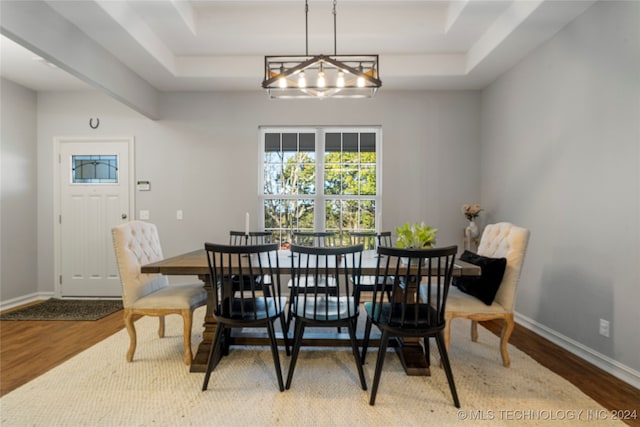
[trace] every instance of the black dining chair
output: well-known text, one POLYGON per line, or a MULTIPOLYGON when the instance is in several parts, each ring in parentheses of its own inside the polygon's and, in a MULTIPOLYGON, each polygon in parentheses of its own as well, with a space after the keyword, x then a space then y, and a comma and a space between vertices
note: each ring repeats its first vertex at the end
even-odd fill
POLYGON ((429 364, 429 338, 434 336, 455 406, 459 409, 460 405, 443 336, 445 325, 445 310, 457 248, 457 245, 434 249, 405 249, 386 247, 378 247, 377 251, 379 256, 376 271, 377 279, 385 283, 391 278, 392 288, 390 293, 374 288, 372 300, 364 303, 367 319, 363 344, 361 361, 364 363, 373 324, 382 331, 370 398, 370 405, 374 405, 390 337, 420 337, 424 339, 426 357, 429 364))
MULTIPOLYGON (((320 232, 298 231, 294 231, 292 236, 293 238, 293 244, 300 246, 315 247, 333 247, 340 246, 336 244, 336 233, 332 232, 320 232)), ((291 311, 291 307, 289 307, 289 315, 287 319, 287 334, 289 331, 289 327, 292 320, 291 311)), ((292 281, 291 280, 288 285, 290 289, 292 285, 292 281)), ((339 326, 337 329, 338 333, 342 332, 339 326)))
POLYGON ((290 388, 306 327, 347 327, 362 390, 367 389, 356 340, 356 324, 359 313, 359 290, 357 284, 361 271, 363 245, 359 245, 328 248, 324 247, 313 247, 292 245, 292 285, 290 289, 290 314, 295 321, 293 349, 285 388, 290 388))
MULTIPOLYGON (((211 374, 222 356, 229 353, 231 329, 249 327, 265 327, 268 333, 280 391, 284 391, 284 387, 274 324, 278 318, 284 331, 285 325, 285 307, 288 299, 281 294, 280 271, 278 257, 278 244, 248 246, 224 245, 205 243, 208 265, 212 286, 212 307, 217 323, 216 331, 208 358, 202 391, 207 389, 211 374), (255 277, 260 279, 248 281, 243 289, 238 289, 234 280, 234 276, 247 277, 255 277), (265 292, 264 288, 269 288, 269 292, 265 292)), ((289 353, 288 338, 284 334, 284 344, 288 355, 289 353)))

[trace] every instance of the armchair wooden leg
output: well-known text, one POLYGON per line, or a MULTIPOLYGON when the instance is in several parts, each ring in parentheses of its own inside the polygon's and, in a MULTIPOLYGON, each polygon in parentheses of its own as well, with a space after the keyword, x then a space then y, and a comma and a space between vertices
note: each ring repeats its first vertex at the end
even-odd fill
POLYGON ((184 347, 184 360, 186 365, 191 365, 192 359, 191 339, 192 321, 192 310, 182 310, 183 323, 184 347))
POLYGON ((165 316, 159 316, 159 323, 158 334, 159 338, 163 338, 165 335, 165 316))
POLYGON ((447 350, 447 352, 449 352, 450 346, 450 330, 451 326, 452 318, 448 318, 446 319, 445 320, 445 326, 443 330, 443 335, 445 347, 447 350))
POLYGON ((134 324, 134 313, 128 309, 124 309, 124 322, 128 333, 130 338, 130 344, 129 348, 127 352, 126 359, 130 363, 133 359, 137 343, 136 332, 134 324))
POLYGON ((501 334, 501 344, 500 342, 501 349, 501 353, 503 361, 503 365, 506 367, 510 367, 510 359, 507 348, 508 341, 513 331, 514 327, 514 319, 513 314, 505 315, 504 321, 504 325, 501 334))
POLYGON ((471 339, 473 342, 477 342, 478 336, 478 322, 474 320, 471 320, 471 339))

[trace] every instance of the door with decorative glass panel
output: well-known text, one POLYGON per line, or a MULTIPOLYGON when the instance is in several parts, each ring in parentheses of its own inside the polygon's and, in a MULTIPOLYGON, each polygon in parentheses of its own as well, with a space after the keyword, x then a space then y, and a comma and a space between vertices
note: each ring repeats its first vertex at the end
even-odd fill
POLYGON ((58 161, 59 165, 59 228, 58 247, 60 295, 66 297, 114 297, 121 296, 121 287, 112 242, 111 229, 116 225, 130 220, 132 206, 131 197, 132 192, 130 184, 133 174, 133 138, 123 139, 88 140, 60 140, 58 161))

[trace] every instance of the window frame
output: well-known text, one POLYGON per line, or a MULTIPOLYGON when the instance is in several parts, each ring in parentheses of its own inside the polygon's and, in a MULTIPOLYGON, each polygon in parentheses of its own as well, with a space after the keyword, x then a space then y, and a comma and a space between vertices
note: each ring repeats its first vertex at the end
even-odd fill
MULTIPOLYGON (((259 126, 258 198, 259 202, 258 206, 259 224, 260 228, 265 230, 265 201, 270 199, 293 200, 312 199, 314 204, 314 231, 326 231, 326 200, 372 200, 375 206, 374 211, 374 222, 378 222, 381 215, 382 185, 382 131, 381 126, 259 126), (357 195, 325 194, 324 182, 325 166, 324 162, 325 152, 325 137, 327 133, 375 133, 376 173, 376 195, 357 195), (295 194, 264 194, 265 179, 264 172, 265 140, 267 133, 315 133, 315 156, 316 160, 315 193, 311 195, 307 194, 301 195, 295 194)), ((375 229, 379 228, 380 224, 375 224, 375 229)), ((346 230, 336 230, 342 234, 346 230)))

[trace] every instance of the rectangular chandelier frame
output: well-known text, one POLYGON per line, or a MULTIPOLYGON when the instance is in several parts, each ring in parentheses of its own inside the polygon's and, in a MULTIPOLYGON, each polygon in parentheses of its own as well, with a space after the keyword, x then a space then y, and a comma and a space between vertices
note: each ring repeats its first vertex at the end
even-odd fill
POLYGON ((322 99, 330 97, 335 98, 372 98, 382 85, 379 75, 379 60, 378 55, 345 55, 285 56, 265 56, 265 72, 262 86, 266 91, 269 97, 273 99, 300 99, 307 98, 322 99))

